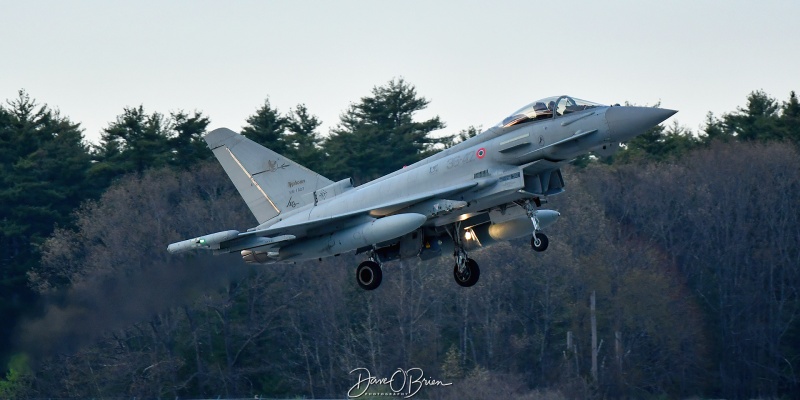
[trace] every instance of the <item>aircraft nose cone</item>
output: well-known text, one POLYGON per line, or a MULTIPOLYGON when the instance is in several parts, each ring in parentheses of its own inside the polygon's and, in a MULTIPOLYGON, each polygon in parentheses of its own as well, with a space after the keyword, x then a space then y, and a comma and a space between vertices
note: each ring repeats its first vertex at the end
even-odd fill
POLYGON ((678 112, 675 110, 647 107, 617 106, 609 108, 606 112, 605 117, 609 128, 612 141, 623 142, 641 134, 678 112))

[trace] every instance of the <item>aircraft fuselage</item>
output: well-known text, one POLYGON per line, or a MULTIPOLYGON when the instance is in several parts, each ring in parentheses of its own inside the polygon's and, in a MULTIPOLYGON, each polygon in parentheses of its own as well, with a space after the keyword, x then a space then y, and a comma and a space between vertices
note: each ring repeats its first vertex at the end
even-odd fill
MULTIPOLYGON (((665 110, 655 108, 600 106, 559 117, 508 126, 497 126, 452 147, 393 173, 347 191, 339 195, 283 213, 277 221, 263 224, 257 228, 287 226, 364 209, 378 209, 388 199, 412 198, 416 195, 439 191, 445 187, 474 183, 473 187, 446 198, 466 202, 466 206, 454 212, 429 217, 423 226, 430 227, 441 226, 484 213, 490 209, 535 195, 543 198, 561 192, 563 185, 558 166, 580 155, 593 151, 615 151, 621 140, 629 139, 624 131, 616 135, 609 128, 607 113, 630 113, 639 112, 655 114, 659 119, 665 110), (531 168, 532 173, 526 173, 526 167, 539 162, 546 163, 552 171, 536 172, 541 168, 531 168)), ((276 261, 310 259, 328 256, 341 250, 336 246, 321 246, 315 251, 304 245, 302 254, 289 251, 275 257, 276 261)), ((328 235, 367 222, 367 218, 349 220, 339 224, 332 224, 308 233, 309 237, 328 235)), ((406 208, 396 206, 371 215, 378 217, 409 212, 406 208)))
POLYGON ((518 110, 494 127, 425 159, 355 188, 350 179, 334 182, 228 129, 221 128, 208 133, 204 138, 259 223, 246 232, 228 230, 177 242, 168 246, 169 252, 178 253, 198 249, 211 250, 218 254, 240 251, 246 263, 269 263, 322 258, 353 250, 369 253, 368 260, 361 263, 356 272, 358 285, 367 290, 377 289, 382 279, 381 264, 392 259, 415 257, 425 260, 449 253, 455 257, 454 278, 459 285, 467 287, 477 283, 480 272, 477 262, 467 257, 468 251, 502 240, 531 234, 531 248, 543 252, 550 241, 541 230, 558 219, 558 211, 539 209, 548 197, 562 192, 565 185, 560 168, 576 157, 591 152, 601 155, 614 154, 620 144, 644 132, 676 112, 658 108, 606 106, 566 96, 557 96, 536 101, 518 110))

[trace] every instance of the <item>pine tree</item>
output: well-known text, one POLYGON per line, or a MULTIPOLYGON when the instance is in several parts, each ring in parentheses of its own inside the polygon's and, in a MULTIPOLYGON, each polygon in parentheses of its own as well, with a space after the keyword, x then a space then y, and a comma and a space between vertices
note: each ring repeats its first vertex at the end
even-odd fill
POLYGON ((482 126, 475 126, 471 125, 471 126, 461 130, 455 135, 446 136, 439 138, 445 143, 445 147, 448 148, 467 140, 478 135, 482 132, 482 126))
POLYGON ((723 120, 727 130, 735 132, 737 139, 743 141, 768 140, 781 139, 783 135, 778 124, 778 117, 779 105, 776 99, 771 97, 761 90, 750 93, 747 99, 748 103, 746 108, 738 107, 736 111, 732 113, 724 115, 723 120))
POLYGON ((71 223, 71 213, 81 202, 92 194, 86 174, 90 166, 91 159, 79 126, 46 105, 39 105, 24 91, 20 91, 17 99, 7 102, 8 108, 0 106, 0 219, 0 321, 0 349, 8 349, 7 342, 16 320, 34 303, 32 294, 27 286, 27 272, 37 265, 39 259, 38 246, 53 230, 56 225, 68 227, 71 223))
POLYGON ((117 178, 124 174, 134 172, 141 173, 147 169, 161 167, 168 164, 173 155, 170 148, 169 129, 169 123, 162 114, 155 112, 148 115, 141 105, 133 108, 126 107, 121 115, 104 130, 99 145, 94 146, 94 155, 96 163, 92 167, 90 173, 99 186, 99 190, 104 190, 112 180, 117 178))
POLYGON ((331 136, 322 144, 327 156, 327 170, 336 172, 334 179, 352 176, 358 183, 371 180, 413 163, 430 154, 436 145, 444 145, 446 141, 431 137, 430 133, 445 126, 438 116, 422 122, 414 121, 414 114, 426 108, 430 102, 423 97, 418 96, 414 86, 401 78, 391 80, 384 86, 373 88, 371 96, 362 97, 359 103, 352 104, 346 112, 341 115, 339 124, 331 130, 331 136))
POLYGON ((725 129, 723 122, 718 119, 709 111, 706 116, 705 125, 703 129, 704 136, 702 139, 704 143, 709 143, 716 140, 727 141, 731 140, 733 137, 732 132, 725 129))
POLYGON ((462 363, 462 357, 456 345, 452 343, 445 356, 444 361, 441 367, 443 377, 447 379, 459 379, 464 377, 464 369, 462 363))
POLYGON ((257 110, 255 114, 247 118, 247 125, 243 128, 241 133, 248 138, 280 154, 285 154, 288 148, 285 136, 287 121, 286 117, 281 115, 277 109, 272 107, 268 99, 266 99, 263 106, 257 110))
POLYGON ((791 91, 790 96, 788 101, 784 103, 781 109, 781 114, 780 121, 782 129, 788 138, 798 144, 800 144, 800 104, 798 101, 795 91, 791 91))
POLYGON ((210 121, 208 117, 204 116, 201 112, 195 111, 191 116, 183 111, 171 113, 170 121, 171 129, 174 133, 168 140, 173 154, 169 163, 179 168, 188 168, 195 164, 199 161, 206 160, 212 157, 212 153, 208 149, 205 142, 202 137, 205 132, 210 121))
POLYGON ((295 109, 290 111, 286 119, 286 127, 290 133, 283 138, 287 143, 287 147, 285 156, 302 165, 314 171, 319 171, 323 165, 323 154, 319 146, 321 141, 320 137, 316 130, 321 125, 321 121, 315 116, 310 113, 304 104, 298 104, 295 109))
POLYGON ((613 156, 614 162, 620 162, 624 163, 640 159, 648 159, 661 161, 678 157, 698 146, 700 142, 692 133, 688 128, 682 126, 675 120, 670 126, 658 125, 650 129, 643 134, 636 137, 625 143, 627 147, 625 150, 613 156))

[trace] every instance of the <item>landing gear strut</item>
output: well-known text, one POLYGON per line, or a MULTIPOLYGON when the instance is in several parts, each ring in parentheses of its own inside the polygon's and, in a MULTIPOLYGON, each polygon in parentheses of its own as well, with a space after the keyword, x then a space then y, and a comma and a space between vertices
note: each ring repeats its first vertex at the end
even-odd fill
POLYGON ((536 207, 541 204, 537 197, 534 201, 536 206, 529 201, 524 202, 527 215, 531 219, 534 229, 531 240, 531 247, 534 251, 541 252, 545 251, 548 247, 549 243, 549 239, 544 233, 540 232, 540 224, 537 215, 536 207))
POLYGON ((468 257, 461 240, 460 231, 460 224, 456 224, 453 235, 451 235, 454 241, 455 248, 454 252, 455 264, 453 272, 456 283, 463 287, 470 287, 475 285, 479 279, 480 275, 480 270, 478 264, 472 259, 468 257))
POLYGON ((382 278, 382 273, 380 261, 375 253, 373 252, 370 259, 359 264, 356 271, 357 282, 362 289, 367 290, 374 290, 381 284, 382 278))
POLYGON ((464 254, 463 262, 459 263, 458 258, 453 270, 454 277, 457 284, 463 287, 470 287, 476 284, 480 276, 480 270, 476 261, 470 258, 466 258, 466 254, 464 254))

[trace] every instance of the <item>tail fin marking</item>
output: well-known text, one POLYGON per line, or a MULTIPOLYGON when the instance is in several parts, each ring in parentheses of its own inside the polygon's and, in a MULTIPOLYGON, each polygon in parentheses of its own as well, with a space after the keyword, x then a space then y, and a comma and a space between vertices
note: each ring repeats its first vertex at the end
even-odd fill
POLYGON ((226 148, 231 157, 248 177, 250 180, 252 185, 258 189, 258 190, 270 204, 278 215, 281 212, 275 204, 264 191, 261 187, 256 181, 253 177, 240 162, 229 148, 226 148))
POLYGON ((284 211, 298 208, 308 203, 309 196, 303 195, 332 184, 330 180, 251 140, 226 128, 219 128, 207 134, 204 138, 242 197, 260 224, 273 219, 284 211))

